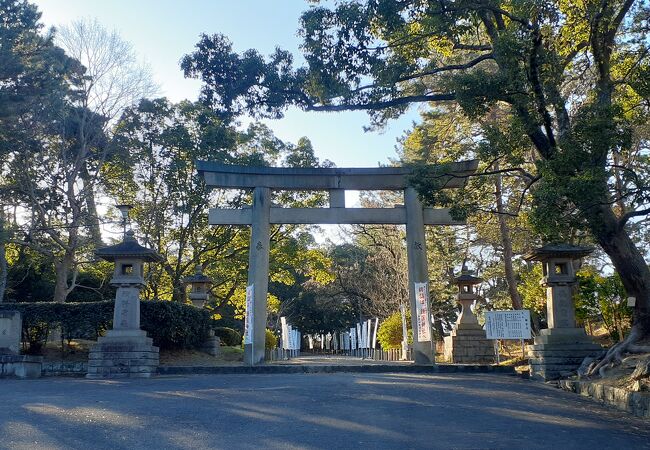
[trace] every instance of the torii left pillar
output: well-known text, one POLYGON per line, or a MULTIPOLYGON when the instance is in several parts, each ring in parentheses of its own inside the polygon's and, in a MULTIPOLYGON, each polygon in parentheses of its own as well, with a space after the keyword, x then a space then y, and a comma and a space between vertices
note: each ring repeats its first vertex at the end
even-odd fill
POLYGON ((265 336, 267 313, 267 298, 269 271, 270 225, 271 190, 267 187, 255 187, 254 192, 252 211, 252 224, 249 254, 248 287, 253 286, 253 313, 252 330, 252 343, 244 345, 244 362, 248 365, 253 365, 263 363, 265 359, 265 336))

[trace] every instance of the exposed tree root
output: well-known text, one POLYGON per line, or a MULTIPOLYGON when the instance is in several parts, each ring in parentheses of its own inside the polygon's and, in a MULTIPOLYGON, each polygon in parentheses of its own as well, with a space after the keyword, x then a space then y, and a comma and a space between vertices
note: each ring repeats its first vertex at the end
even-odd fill
POLYGON ((638 342, 642 339, 642 334, 638 328, 633 327, 627 338, 611 347, 600 361, 597 360, 592 362, 587 372, 587 376, 592 376, 598 373, 601 377, 605 377, 605 370, 613 367, 621 363, 625 353, 650 353, 650 346, 638 345, 638 342))

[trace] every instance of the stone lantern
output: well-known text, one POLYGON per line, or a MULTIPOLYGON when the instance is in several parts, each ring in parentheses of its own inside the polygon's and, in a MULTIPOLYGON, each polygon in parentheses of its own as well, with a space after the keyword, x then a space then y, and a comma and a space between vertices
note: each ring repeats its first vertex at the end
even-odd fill
POLYGON ((576 327, 573 294, 574 286, 577 282, 573 261, 589 255, 593 250, 592 248, 561 244, 549 244, 525 254, 525 259, 542 262, 543 274, 542 285, 546 287, 548 328, 540 331, 540 335, 534 338, 534 344, 528 347, 532 377, 549 380, 571 373, 578 368, 585 357, 595 355, 602 351, 602 347, 592 342, 582 327, 576 327))
POLYGON ((471 309, 471 305, 477 300, 478 296, 475 290, 475 286, 481 283, 483 280, 472 275, 465 265, 463 265, 460 276, 453 280, 458 287, 457 301, 462 307, 461 313, 458 318, 456 324, 478 324, 477 318, 471 309))
POLYGON ((91 349, 89 357, 88 378, 111 377, 149 377, 156 373, 159 360, 159 349, 152 345, 152 339, 146 336, 146 332, 140 329, 140 292, 144 285, 143 270, 145 262, 160 262, 164 259, 153 250, 142 246, 136 241, 133 231, 126 231, 122 243, 98 249, 95 253, 97 257, 115 263, 114 272, 110 284, 116 287, 116 294, 112 329, 98 339, 98 343, 91 349))
POLYGON ((203 308, 208 301, 209 297, 209 290, 212 283, 212 279, 202 273, 202 265, 196 265, 195 272, 192 276, 184 277, 183 282, 190 285, 190 289, 189 298, 193 305, 198 308, 203 308))
POLYGON ((474 277, 464 264, 460 275, 453 280, 458 287, 457 301, 463 307, 450 336, 444 337, 445 358, 453 363, 492 363, 494 359, 493 345, 486 337, 485 331, 478 323, 477 319, 471 308, 472 303, 477 300, 478 296, 474 287, 483 281, 480 277, 474 277))
MULTIPOLYGON (((210 287, 213 283, 211 278, 203 274, 202 269, 202 265, 198 264, 195 269, 195 273, 191 276, 183 278, 183 282, 190 285, 190 289, 189 298, 195 308, 204 308, 209 299, 209 291, 210 287)), ((202 344, 201 350, 211 355, 216 356, 220 354, 220 339, 214 335, 214 330, 210 330, 208 339, 202 344)))

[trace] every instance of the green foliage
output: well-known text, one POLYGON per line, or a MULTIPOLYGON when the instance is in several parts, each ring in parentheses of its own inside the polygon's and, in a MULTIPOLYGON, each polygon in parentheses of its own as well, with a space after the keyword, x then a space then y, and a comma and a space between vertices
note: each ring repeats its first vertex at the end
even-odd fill
POLYGON ((579 284, 574 299, 576 307, 576 319, 583 321, 602 322, 614 340, 620 340, 625 332, 629 327, 632 316, 632 308, 627 306, 627 294, 618 275, 602 276, 592 267, 584 267, 577 274, 579 284))
MULTIPOLYGON (((399 311, 392 314, 381 323, 377 333, 377 337, 382 349, 397 349, 401 348, 403 337, 403 329, 401 315, 399 311)), ((411 321, 410 312, 407 311, 407 315, 406 320, 407 324, 408 342, 413 343, 413 335, 411 325, 411 321)))
POLYGON ((272 350, 276 348, 278 344, 278 338, 271 330, 267 329, 265 331, 265 349, 268 350, 272 350))
MULTIPOLYGON (((52 303, 54 302, 0 304, 0 310, 19 310, 23 318, 23 339, 30 344, 30 352, 38 353, 45 342, 48 332, 55 328, 61 328, 64 339, 87 339, 94 340, 112 325, 114 301, 102 301, 100 302, 72 303, 52 303)), ((182 304, 163 301, 141 301, 141 326, 153 340, 155 345, 163 349, 186 348, 200 348, 203 342, 207 339, 211 324, 210 314, 206 311, 182 304)))
POLYGON ((0 310, 15 310, 20 311, 22 316, 23 340, 29 343, 28 352, 34 354, 40 353, 50 331, 56 328, 61 328, 63 339, 87 339, 94 340, 109 327, 112 321, 114 303, 110 301, 89 303, 63 303, 45 302, 0 304, 0 310))
POLYGON ((208 311, 180 303, 164 301, 141 301, 141 326, 155 342, 153 343, 163 349, 184 348, 200 348, 203 342, 208 338, 211 325, 211 317, 208 311))
POLYGON ((304 290, 297 298, 290 302, 288 302, 283 311, 285 315, 291 318, 291 323, 303 333, 325 333, 329 331, 340 330, 348 328, 355 323, 357 315, 354 307, 348 299, 340 297, 330 297, 314 289, 310 288, 304 290))
POLYGON ((545 317, 546 313, 546 290, 540 283, 542 279, 542 264, 535 264, 530 267, 524 268, 520 273, 521 282, 518 287, 522 297, 524 308, 528 309, 536 313, 545 317))
POLYGON ((222 343, 227 346, 239 346, 242 341, 242 337, 240 333, 236 330, 228 327, 214 327, 215 336, 220 338, 222 343))

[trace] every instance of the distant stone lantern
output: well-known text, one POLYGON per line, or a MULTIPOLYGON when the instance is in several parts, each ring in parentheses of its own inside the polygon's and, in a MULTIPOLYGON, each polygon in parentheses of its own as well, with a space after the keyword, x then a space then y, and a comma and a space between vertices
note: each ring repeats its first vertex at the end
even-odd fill
POLYGON ((473 276, 466 266, 463 265, 460 276, 453 280, 458 287, 457 301, 462 306, 462 310, 457 320, 456 324, 477 324, 478 322, 475 315, 471 309, 471 305, 477 300, 478 296, 474 287, 484 281, 480 278, 473 276))
MULTIPOLYGON (((209 300, 210 288, 213 283, 211 278, 203 274, 202 269, 202 265, 196 265, 195 272, 192 276, 184 277, 183 282, 190 285, 190 289, 189 298, 195 308, 204 308, 209 300)), ((220 339, 214 335, 214 330, 210 330, 208 339, 203 343, 201 349, 205 352, 217 357, 220 352, 220 339)))
MULTIPOLYGON (((115 264, 110 284, 116 287, 116 293, 112 329, 98 339, 98 343, 89 352, 88 378, 111 377, 148 377, 156 373, 159 359, 159 349, 153 345, 152 339, 146 336, 146 332, 140 329, 140 291, 145 286, 144 277, 144 262, 160 262, 164 259, 156 252, 140 245, 135 238, 133 230, 125 231, 123 241, 118 244, 98 249, 95 256, 115 264)), ((128 208, 124 217, 125 229, 128 222, 128 208)))
POLYGON ((444 344, 445 358, 453 363, 490 363, 494 360, 492 343, 486 339, 485 331, 478 323, 476 316, 471 309, 471 305, 478 299, 475 286, 484 280, 480 278, 473 276, 464 263, 459 277, 454 278, 454 282, 458 287, 457 301, 461 305, 462 309, 455 326, 450 335, 444 338, 444 344))
POLYGON ((603 348, 592 342, 582 327, 576 327, 575 308, 573 301, 573 288, 577 281, 573 261, 589 255, 594 249, 587 247, 583 247, 566 244, 549 244, 525 254, 525 259, 542 262, 543 276, 541 284, 546 287, 548 329, 541 330, 539 335, 534 338, 534 344, 528 347, 532 377, 547 380, 558 378, 576 370, 585 357, 599 354, 603 348))
POLYGON ((193 305, 198 308, 203 308, 207 303, 209 299, 209 294, 210 288, 213 283, 211 278, 203 274, 202 269, 202 265, 196 265, 195 272, 192 276, 184 277, 183 282, 190 285, 190 289, 189 298, 193 305))

